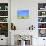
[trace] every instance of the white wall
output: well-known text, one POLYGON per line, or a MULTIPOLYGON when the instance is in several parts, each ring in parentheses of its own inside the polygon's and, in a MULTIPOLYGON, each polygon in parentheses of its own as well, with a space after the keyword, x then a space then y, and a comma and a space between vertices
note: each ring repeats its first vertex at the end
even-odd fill
MULTIPOLYGON (((31 0, 22 0, 24 1, 20 0, 19 1, 17 0, 11 0, 11 22, 13 22, 16 27, 17 30, 28 30, 29 26, 34 25, 35 29, 37 29, 37 23, 36 25, 37 21, 37 2, 34 0, 35 1, 31 0), (29 19, 17 19, 17 16, 16 11, 19 9, 29 9, 30 13, 29 15, 30 15, 29 19)), ((37 32, 37 31, 36 30, 36 32, 37 32)))
MULTIPOLYGON (((46 0, 11 0, 11 22, 15 24, 13 25, 16 25, 17 30, 15 31, 19 30, 23 30, 24 33, 24 30, 28 30, 28 27, 33 24, 35 26, 35 30, 34 31, 32 31, 36 33, 33 33, 33 37, 34 35, 37 39, 37 41, 34 37, 33 40, 33 46, 38 46, 38 43, 42 44, 40 43, 44 44, 42 42, 44 41, 40 40, 43 38, 38 38, 38 29, 37 31, 38 23, 38 19, 37 21, 38 17, 37 19, 38 15, 38 3, 46 3, 46 0), (30 13, 30 17, 29 18, 31 19, 17 19, 17 16, 16 11, 19 9, 29 9, 30 13)), ((41 46, 40 44, 39 46, 41 46)), ((18 32, 19 34, 19 31, 18 32)))

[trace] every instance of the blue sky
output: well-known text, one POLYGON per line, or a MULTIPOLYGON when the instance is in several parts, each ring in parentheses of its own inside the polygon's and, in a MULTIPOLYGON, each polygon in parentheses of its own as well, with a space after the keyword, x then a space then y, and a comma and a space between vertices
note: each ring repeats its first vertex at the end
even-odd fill
POLYGON ((18 10, 17 13, 18 16, 29 16, 29 10, 18 10))

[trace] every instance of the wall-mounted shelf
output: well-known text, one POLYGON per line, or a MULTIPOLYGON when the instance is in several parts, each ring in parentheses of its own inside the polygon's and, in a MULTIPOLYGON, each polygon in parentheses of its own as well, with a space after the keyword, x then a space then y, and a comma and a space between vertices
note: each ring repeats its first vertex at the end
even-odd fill
POLYGON ((37 28, 40 29, 46 29, 46 28, 37 28))
POLYGON ((46 23, 46 22, 37 22, 40 23, 46 23))
POLYGON ((37 16, 40 17, 46 17, 46 15, 42 16, 37 16))
POLYGON ((0 16, 1 17, 9 17, 7 16, 0 16))
POLYGON ((1 23, 9 23, 7 22, 0 22, 1 23))
POLYGON ((37 10, 40 11, 46 11, 46 10, 37 10))
POLYGON ((1 11, 9 11, 7 10, 0 10, 1 11))

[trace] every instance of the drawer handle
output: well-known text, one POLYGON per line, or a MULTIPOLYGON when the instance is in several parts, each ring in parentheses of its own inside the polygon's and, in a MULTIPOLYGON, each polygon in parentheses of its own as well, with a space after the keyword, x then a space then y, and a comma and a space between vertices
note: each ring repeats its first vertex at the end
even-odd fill
POLYGON ((3 40, 2 38, 1 40, 3 40))
POLYGON ((43 40, 45 40, 44 38, 43 40))

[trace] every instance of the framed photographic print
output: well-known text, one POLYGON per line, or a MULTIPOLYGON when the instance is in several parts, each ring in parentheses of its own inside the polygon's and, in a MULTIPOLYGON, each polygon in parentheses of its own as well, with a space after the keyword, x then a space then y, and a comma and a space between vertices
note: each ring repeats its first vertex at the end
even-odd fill
POLYGON ((25 19, 29 18, 29 10, 17 10, 17 18, 20 19, 25 19))

